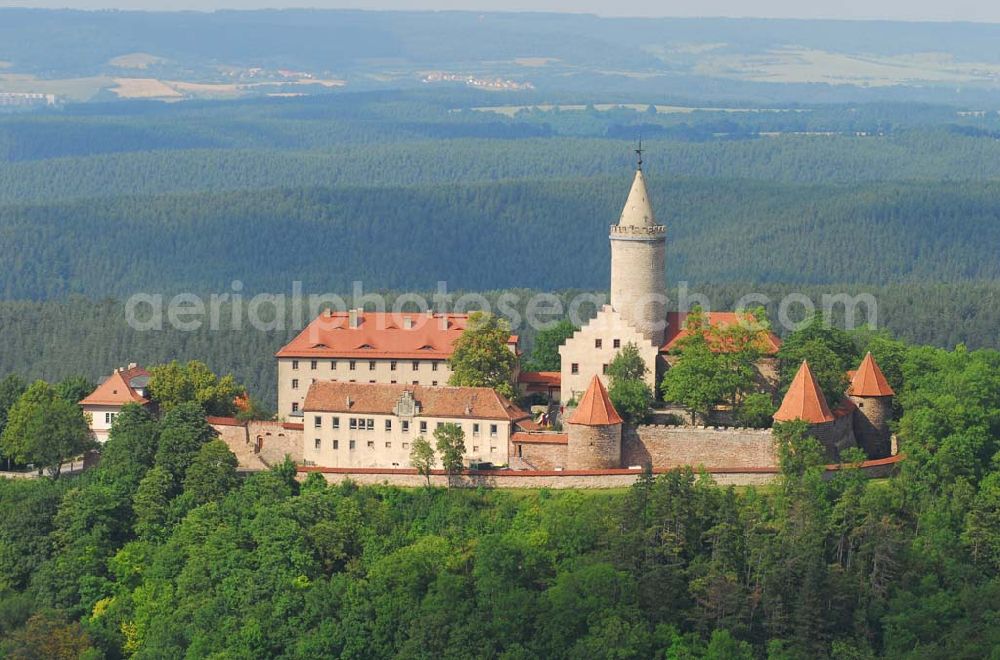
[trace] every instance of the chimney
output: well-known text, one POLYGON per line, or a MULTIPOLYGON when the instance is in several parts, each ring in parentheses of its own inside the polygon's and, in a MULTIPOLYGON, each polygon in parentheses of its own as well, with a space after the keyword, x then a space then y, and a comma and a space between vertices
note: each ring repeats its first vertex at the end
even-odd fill
POLYGON ((326 308, 323 313, 323 316, 327 318, 331 318, 332 316, 332 309, 330 308, 326 308))
POLYGON ((406 329, 412 329, 413 327, 413 321, 412 317, 404 317, 403 320, 403 328, 406 329))
POLYGON ((353 329, 359 327, 359 309, 351 309, 349 312, 349 327, 353 329))
POLYGON ((434 314, 434 312, 432 309, 428 309, 427 311, 426 309, 426 316, 429 318, 433 318, 434 314))
POLYGON ((346 398, 346 406, 348 410, 352 407, 353 403, 351 397, 348 395, 346 398))
POLYGON ((129 363, 128 368, 129 370, 134 369, 138 367, 138 364, 134 362, 130 362, 132 363, 129 363))

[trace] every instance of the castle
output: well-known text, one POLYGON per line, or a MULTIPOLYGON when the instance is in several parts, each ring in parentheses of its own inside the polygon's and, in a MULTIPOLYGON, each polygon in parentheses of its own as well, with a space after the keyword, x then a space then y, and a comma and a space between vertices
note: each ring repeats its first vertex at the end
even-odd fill
MULTIPOLYGON (((227 440, 242 438, 259 455, 272 442, 303 465, 319 469, 353 470, 408 469, 410 442, 444 424, 459 424, 466 436, 465 465, 507 465, 521 471, 610 471, 647 466, 658 469, 689 465, 719 470, 773 470, 778 463, 770 430, 653 424, 627 427, 609 397, 606 384, 608 365, 625 345, 634 344, 646 366, 646 380, 653 392, 676 356, 670 354, 687 332, 684 312, 667 312, 665 278, 666 228, 656 220, 647 189, 641 157, 620 218, 608 228, 611 251, 610 302, 560 347, 560 372, 514 372, 522 393, 540 393, 563 404, 563 430, 543 429, 530 415, 489 388, 447 387, 453 344, 467 328, 468 315, 449 313, 390 313, 356 310, 324 312, 278 352, 278 421, 240 425, 229 419, 210 420, 227 440)), ((773 418, 777 422, 803 420, 834 462, 848 447, 861 447, 870 459, 886 458, 893 453, 890 428, 894 393, 870 353, 850 376, 850 389, 830 407, 807 363, 802 364, 773 418)), ((142 399, 118 371, 83 403, 96 407, 95 423, 112 420, 118 401, 142 399)), ((781 341, 769 331, 763 338, 758 369, 763 385, 777 386, 776 356, 781 341)), ((747 317, 733 312, 707 312, 704 319, 712 327, 738 323, 747 317)), ((508 349, 520 356, 518 336, 508 338, 508 349)), ((94 428, 99 437, 106 436, 106 428, 94 428)))

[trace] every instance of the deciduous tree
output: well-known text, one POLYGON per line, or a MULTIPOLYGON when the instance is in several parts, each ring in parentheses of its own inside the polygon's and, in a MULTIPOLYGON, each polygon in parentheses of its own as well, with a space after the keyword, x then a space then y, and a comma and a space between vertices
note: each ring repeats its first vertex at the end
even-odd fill
POLYGON ((436 447, 443 469, 447 471, 450 476, 461 472, 465 455, 464 432, 460 425, 453 423, 445 423, 435 429, 433 433, 436 443, 436 447))
POLYGON ((449 385, 491 387, 507 398, 513 398, 514 394, 512 377, 516 359, 508 344, 511 334, 509 323, 505 320, 482 312, 472 312, 469 317, 467 328, 453 344, 453 353, 449 361, 452 372, 449 381, 449 385))
POLYGON ((422 435, 415 439, 411 445, 410 458, 410 464, 417 470, 419 474, 425 477, 427 486, 430 486, 431 471, 436 461, 434 450, 430 443, 422 435))

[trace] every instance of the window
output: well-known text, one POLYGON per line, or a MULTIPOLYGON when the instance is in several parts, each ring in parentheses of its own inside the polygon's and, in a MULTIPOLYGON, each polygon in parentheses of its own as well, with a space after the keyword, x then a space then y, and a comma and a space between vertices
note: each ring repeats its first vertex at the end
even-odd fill
POLYGON ((473 436, 478 436, 480 433, 480 427, 479 423, 473 423, 472 427, 473 431, 472 430, 473 436))
POLYGON ((351 417, 349 421, 350 429, 355 430, 356 430, 358 426, 358 422, 357 418, 356 418, 351 417))
POLYGON ((356 361, 352 360, 350 361, 349 362, 349 370, 353 371, 356 370, 356 361))
POLYGON ((392 423, 390 419, 386 419, 385 422, 385 431, 387 432, 391 431, 392 427, 392 423))
POLYGON ((339 448, 339 441, 335 439, 333 441, 333 448, 334 450, 338 450, 339 448))
POLYGON ((299 403, 297 402, 293 402, 292 405, 292 412, 296 414, 299 410, 299 403))
POLYGON ((603 341, 601 338, 597 338, 596 340, 595 338, 595 348, 598 349, 602 348, 603 341))
POLYGON ((291 384, 292 389, 295 390, 299 389, 299 380, 297 379, 292 379, 291 384))
POLYGON ((390 384, 397 384, 397 380, 394 379, 390 381, 390 384))
POLYGON ((495 446, 491 446, 490 449, 490 453, 496 453, 497 449, 495 446))
POLYGON ((292 370, 298 370, 299 366, 299 361, 297 360, 293 360, 291 364, 292 366, 291 365, 292 370))
POLYGON ((391 449, 391 442, 387 442, 389 441, 385 442, 385 448, 390 449, 391 449))
POLYGON ((321 416, 314 416, 314 427, 317 428, 321 428, 322 426, 322 420, 321 416))
POLYGON ((106 412, 105 415, 105 423, 109 425, 112 424, 115 418, 115 414, 110 412, 106 412))
POLYGON ((314 449, 319 450, 321 447, 321 441, 319 438, 315 438, 317 439, 314 439, 314 449))
POLYGON ((414 371, 418 371, 419 369, 419 361, 413 361, 412 364, 412 370, 414 371))
POLYGON ((474 445, 472 450, 474 454, 479 452, 479 447, 480 446, 474 445))
POLYGON ((392 371, 396 371, 397 369, 397 362, 396 360, 392 360, 391 362, 390 360, 390 370, 392 371))
POLYGON ((356 443, 354 440, 350 440, 349 443, 349 449, 351 450, 355 449, 356 445, 356 443))
POLYGON ((577 363, 571 363, 571 373, 575 375, 575 374, 579 374, 579 364, 577 363))
POLYGON ((412 383, 414 385, 419 385, 419 380, 413 380, 412 383))
POLYGON ((367 440, 367 447, 373 449, 375 444, 374 441, 369 440, 368 442, 367 440))
POLYGON ((369 361, 369 369, 370 371, 374 371, 376 368, 376 362, 374 361, 369 361))
POLYGON ((609 365, 607 364, 603 364, 602 367, 602 373, 606 375, 608 372, 609 365))
POLYGON ((436 428, 442 428, 444 424, 445 423, 440 421, 436 423, 436 428))
POLYGON ((438 386, 438 382, 439 381, 436 380, 432 381, 432 386, 438 386))
POLYGON ((409 443, 404 443, 406 442, 402 443, 402 447, 404 450, 409 448, 409 443))
POLYGON ((372 379, 368 381, 370 385, 371 384, 375 384, 376 382, 376 380, 372 379))
POLYGON ((336 370, 337 368, 337 361, 333 360, 331 361, 330 362, 330 366, 331 370, 336 370))
POLYGON ((432 371, 437 371, 438 369, 438 362, 432 362, 432 367, 431 365, 432 371))
POLYGON ((620 348, 621 344, 621 343, 620 339, 617 339, 617 338, 613 340, 613 347, 617 349, 618 348, 620 348))
POLYGON ((316 370, 318 366, 318 361, 313 359, 310 363, 310 369, 312 370, 316 370))
POLYGON ((406 420, 402 420, 401 423, 401 429, 403 433, 407 433, 409 432, 410 422, 406 420))
POLYGON ((422 433, 426 433, 427 431, 427 422, 425 421, 421 421, 420 424, 420 432, 422 433))
POLYGON ((497 424, 491 424, 490 427, 490 436, 492 437, 496 437, 498 429, 497 424))
POLYGON ((332 423, 333 429, 339 429, 340 427, 340 422, 339 417, 333 417, 332 419, 332 423))
POLYGON ((374 429, 374 421, 376 421, 372 418, 368 418, 370 419, 367 419, 367 430, 373 431, 374 429))

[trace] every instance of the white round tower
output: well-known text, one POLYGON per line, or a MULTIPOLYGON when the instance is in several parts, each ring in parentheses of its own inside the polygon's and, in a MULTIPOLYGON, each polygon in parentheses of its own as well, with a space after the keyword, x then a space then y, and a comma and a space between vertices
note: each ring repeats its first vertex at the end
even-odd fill
POLYGON ((611 306, 657 347, 663 345, 666 322, 665 241, 665 226, 657 224, 648 195, 640 160, 638 169, 618 224, 610 226, 611 256, 611 283, 610 298, 611 306))

